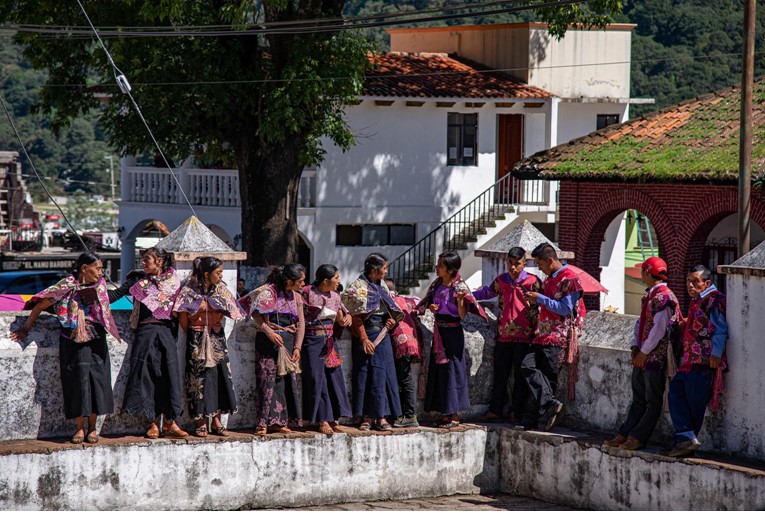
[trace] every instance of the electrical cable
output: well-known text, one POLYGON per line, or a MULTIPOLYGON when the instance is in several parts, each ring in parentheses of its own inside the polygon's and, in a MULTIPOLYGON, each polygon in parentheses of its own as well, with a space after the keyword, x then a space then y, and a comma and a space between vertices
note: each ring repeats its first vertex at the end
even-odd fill
POLYGON ((101 47, 104 51, 113 69, 115 80, 121 91, 128 96, 135 110, 143 123, 160 155, 182 195, 194 217, 197 217, 196 213, 176 175, 173 169, 170 165, 162 149, 154 135, 139 106, 130 92, 131 88, 127 79, 123 72, 118 68, 106 46, 91 21, 85 9, 80 0, 76 0, 78 4, 96 37, 101 47))
MULTIPOLYGON (((359 16, 351 16, 335 18, 320 18, 240 24, 198 25, 130 26, 102 26, 97 28, 103 33, 105 29, 111 29, 129 32, 133 29, 166 31, 171 28, 175 30, 233 29, 245 30, 254 27, 268 28, 273 27, 286 27, 327 23, 342 24, 352 22, 403 17, 435 13, 448 12, 470 9, 480 9, 497 5, 528 3, 532 0, 495 0, 486 2, 471 3, 412 11, 384 12, 359 16)), ((7 24, 8 28, 16 30, 53 28, 82 30, 87 28, 86 32, 90 34, 90 26, 24 24, 16 25, 7 24)))
MULTIPOLYGON (((162 31, 136 31, 126 32, 121 30, 111 31, 102 31, 104 37, 134 38, 143 37, 187 37, 285 35, 293 35, 343 31, 415 23, 445 21, 470 17, 464 13, 455 13, 446 15, 421 17, 400 21, 395 20, 354 24, 339 24, 335 25, 287 28, 235 30, 187 31, 166 30, 162 31)), ((483 16, 499 14, 507 14, 517 12, 578 4, 586 2, 588 0, 552 0, 537 4, 527 5, 482 11, 470 14, 483 16)), ((87 34, 82 30, 73 30, 69 28, 53 29, 17 28, 17 32, 48 34, 64 34, 69 38, 75 35, 81 36, 87 34)), ((91 30, 98 33, 91 22, 91 30)), ((98 39, 103 44, 100 33, 98 39)), ((79 0, 80 8, 85 12, 79 0)))
POLYGON ((77 232, 60 206, 53 197, 42 179, 25 147, 22 139, 17 129, 12 116, 4 100, 2 95, 0 95, 0 101, 14 133, 19 142, 21 148, 35 175, 38 179, 50 201, 53 203, 61 214, 67 225, 79 240, 86 252, 87 251, 91 251, 80 235, 77 232))

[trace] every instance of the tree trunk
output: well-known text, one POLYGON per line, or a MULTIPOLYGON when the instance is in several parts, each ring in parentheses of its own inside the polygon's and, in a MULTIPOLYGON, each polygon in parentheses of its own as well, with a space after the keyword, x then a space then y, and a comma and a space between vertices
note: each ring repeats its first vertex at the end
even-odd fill
POLYGON ((237 151, 242 217, 241 223, 242 233, 242 248, 247 254, 246 264, 250 266, 260 266, 279 265, 296 261, 298 245, 297 212, 297 196, 303 167, 299 159, 300 151, 304 144, 304 137, 294 136, 281 144, 271 144, 266 149, 255 143, 245 144, 237 151))

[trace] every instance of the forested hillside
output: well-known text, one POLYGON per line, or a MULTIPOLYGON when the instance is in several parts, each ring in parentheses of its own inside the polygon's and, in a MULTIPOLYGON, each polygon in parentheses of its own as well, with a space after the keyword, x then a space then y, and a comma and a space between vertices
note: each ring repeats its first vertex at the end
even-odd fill
MULTIPOLYGON (((634 23, 638 25, 633 34, 632 57, 632 97, 656 98, 656 105, 636 105, 631 108, 632 115, 636 116, 714 90, 739 83, 741 66, 743 7, 743 0, 626 0, 622 14, 614 21, 634 23)), ((347 3, 347 15, 355 16, 402 10, 415 10, 437 6, 464 5, 464 0, 352 0, 347 3)), ((483 17, 479 15, 463 20, 455 20, 432 24, 443 25, 502 23, 534 20, 533 12, 527 11, 520 15, 506 15, 483 17)), ((765 53, 762 49, 765 41, 765 0, 758 3, 757 48, 755 77, 765 73, 765 53)), ((370 34, 384 50, 389 43, 383 29, 370 29, 370 34)))
MULTIPOLYGON (((111 194, 108 156, 113 155, 115 169, 119 164, 117 155, 105 141, 104 135, 97 125, 97 113, 80 116, 68 127, 55 134, 49 128, 49 122, 45 117, 32 113, 33 106, 38 100, 37 90, 45 82, 44 72, 34 70, 22 56, 20 47, 12 43, 8 37, 0 37, 0 91, 13 116, 18 130, 39 172, 46 177, 54 179, 47 182, 49 189, 55 194, 64 194, 79 191, 107 196, 111 194)), ((4 112, 0 108, 0 150, 22 151, 4 112)), ((36 199, 42 199, 42 189, 35 178, 28 178, 27 183, 36 199)), ((24 174, 33 173, 22 156, 24 174)), ((119 178, 118 168, 115 173, 115 181, 119 178)))

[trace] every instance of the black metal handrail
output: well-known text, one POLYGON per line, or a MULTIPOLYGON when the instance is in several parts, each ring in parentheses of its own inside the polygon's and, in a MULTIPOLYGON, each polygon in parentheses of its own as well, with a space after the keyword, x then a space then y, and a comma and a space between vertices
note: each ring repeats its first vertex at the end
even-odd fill
POLYGON ((436 249, 440 247, 444 251, 455 251, 466 250, 468 243, 477 241, 477 235, 485 233, 486 227, 493 226, 496 219, 510 211, 512 207, 520 204, 535 205, 543 205, 548 203, 547 194, 549 183, 541 180, 526 181, 517 179, 507 174, 418 241, 395 259, 390 262, 388 275, 395 280, 397 289, 405 291, 415 286, 433 270, 439 253, 436 249))

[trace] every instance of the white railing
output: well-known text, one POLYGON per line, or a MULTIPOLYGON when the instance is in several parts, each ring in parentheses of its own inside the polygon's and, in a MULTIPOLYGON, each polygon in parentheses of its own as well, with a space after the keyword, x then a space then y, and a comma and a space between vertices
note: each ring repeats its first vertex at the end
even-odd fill
POLYGON ((187 171, 189 182, 189 186, 187 192, 190 202, 194 205, 228 207, 240 207, 238 170, 213 170, 195 169, 187 171))
POLYGON ((317 183, 316 170, 304 170, 300 180, 298 195, 298 208, 315 208, 316 206, 317 183))
MULTIPOLYGON (((179 168, 174 170, 177 179, 192 205, 201 206, 241 208, 238 171, 229 169, 211 169, 179 168)), ((123 187, 123 201, 145 203, 186 204, 181 191, 169 170, 151 167, 125 167, 123 171, 123 179, 128 187, 123 187)), ((306 170, 301 178, 298 196, 298 208, 316 208, 316 170, 306 170)))

